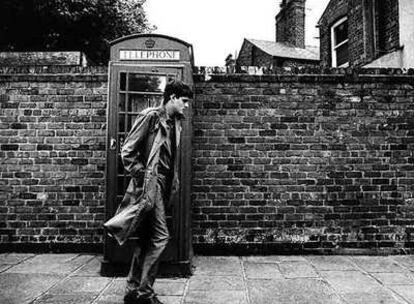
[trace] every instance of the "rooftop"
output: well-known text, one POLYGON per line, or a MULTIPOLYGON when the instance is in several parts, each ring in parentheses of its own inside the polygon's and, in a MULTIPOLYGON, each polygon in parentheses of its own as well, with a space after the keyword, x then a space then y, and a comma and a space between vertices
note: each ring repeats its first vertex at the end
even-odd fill
POLYGON ((319 48, 315 46, 308 46, 304 49, 290 46, 284 43, 277 42, 264 40, 250 39, 246 38, 246 40, 253 44, 260 49, 270 55, 275 57, 290 58, 295 59, 312 60, 319 61, 320 59, 319 52, 319 48))

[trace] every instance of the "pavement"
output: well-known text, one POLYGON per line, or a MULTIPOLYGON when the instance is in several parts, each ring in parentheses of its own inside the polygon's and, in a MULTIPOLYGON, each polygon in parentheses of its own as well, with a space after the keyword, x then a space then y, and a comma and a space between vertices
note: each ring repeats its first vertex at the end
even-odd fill
MULTIPOLYGON (((291 304, 295 303, 306 304, 401 304, 414 303, 414 256, 250 256, 246 257, 226 256, 195 256, 194 261, 195 267, 194 274, 188 278, 159 278, 155 284, 155 289, 164 304, 291 304)), ((122 303, 125 284, 125 277, 101 277, 99 271, 102 256, 79 254, 26 254, 9 253, 0 255, 0 304, 22 304, 26 303, 41 304, 67 304, 71 303, 82 304, 107 304, 122 303)))

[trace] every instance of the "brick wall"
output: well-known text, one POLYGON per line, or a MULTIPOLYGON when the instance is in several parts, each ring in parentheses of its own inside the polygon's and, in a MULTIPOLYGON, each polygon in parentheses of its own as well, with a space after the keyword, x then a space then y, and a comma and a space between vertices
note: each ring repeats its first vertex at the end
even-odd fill
POLYGON ((53 67, 48 69, 38 68, 2 68, 0 72, 0 157, 1 161, 0 169, 0 243, 43 243, 50 247, 57 243, 84 243, 86 250, 88 244, 100 244, 102 240, 102 232, 100 228, 104 215, 105 155, 107 75, 106 69, 96 68, 75 68, 53 67))
POLYGON ((209 82, 197 84, 194 123, 194 133, 193 231, 195 248, 200 252, 221 248, 226 252, 239 248, 270 252, 304 250, 316 250, 326 252, 340 252, 347 248, 397 251, 413 247, 414 217, 414 127, 413 76, 338 75, 244 76, 216 76, 209 82))
MULTIPOLYGON (((358 248, 364 253, 381 250, 400 251, 413 249, 414 215, 414 124, 414 76, 411 70, 403 76, 399 70, 396 75, 284 74, 261 76, 214 76, 209 83, 196 78, 196 99, 194 103, 194 119, 193 232, 195 249, 201 253, 215 252, 222 247, 224 253, 236 253, 230 249, 239 248, 241 253, 311 250, 339 252, 347 248, 358 248)), ((46 250, 101 250, 105 199, 105 157, 107 81, 107 70, 103 68, 30 68, 0 69, 0 238, 3 250, 20 250, 28 244, 35 244, 46 250)))

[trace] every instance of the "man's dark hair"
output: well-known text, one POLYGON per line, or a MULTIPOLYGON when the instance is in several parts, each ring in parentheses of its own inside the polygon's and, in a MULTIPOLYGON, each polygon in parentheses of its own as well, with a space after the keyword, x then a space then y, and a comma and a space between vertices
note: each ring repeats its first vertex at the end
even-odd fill
POLYGON ((194 94, 190 87, 179 80, 170 80, 172 81, 168 82, 165 88, 163 96, 164 97, 163 104, 166 104, 170 99, 171 95, 175 95, 176 98, 185 97, 192 99, 194 94))

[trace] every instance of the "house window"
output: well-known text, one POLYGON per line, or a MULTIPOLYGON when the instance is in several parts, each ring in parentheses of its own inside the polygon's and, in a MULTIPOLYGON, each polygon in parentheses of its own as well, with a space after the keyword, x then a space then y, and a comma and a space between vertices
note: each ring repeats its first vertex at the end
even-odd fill
POLYGON ((347 67, 349 64, 348 38, 348 20, 346 16, 336 22, 331 28, 332 50, 331 49, 332 59, 332 67, 347 67))

